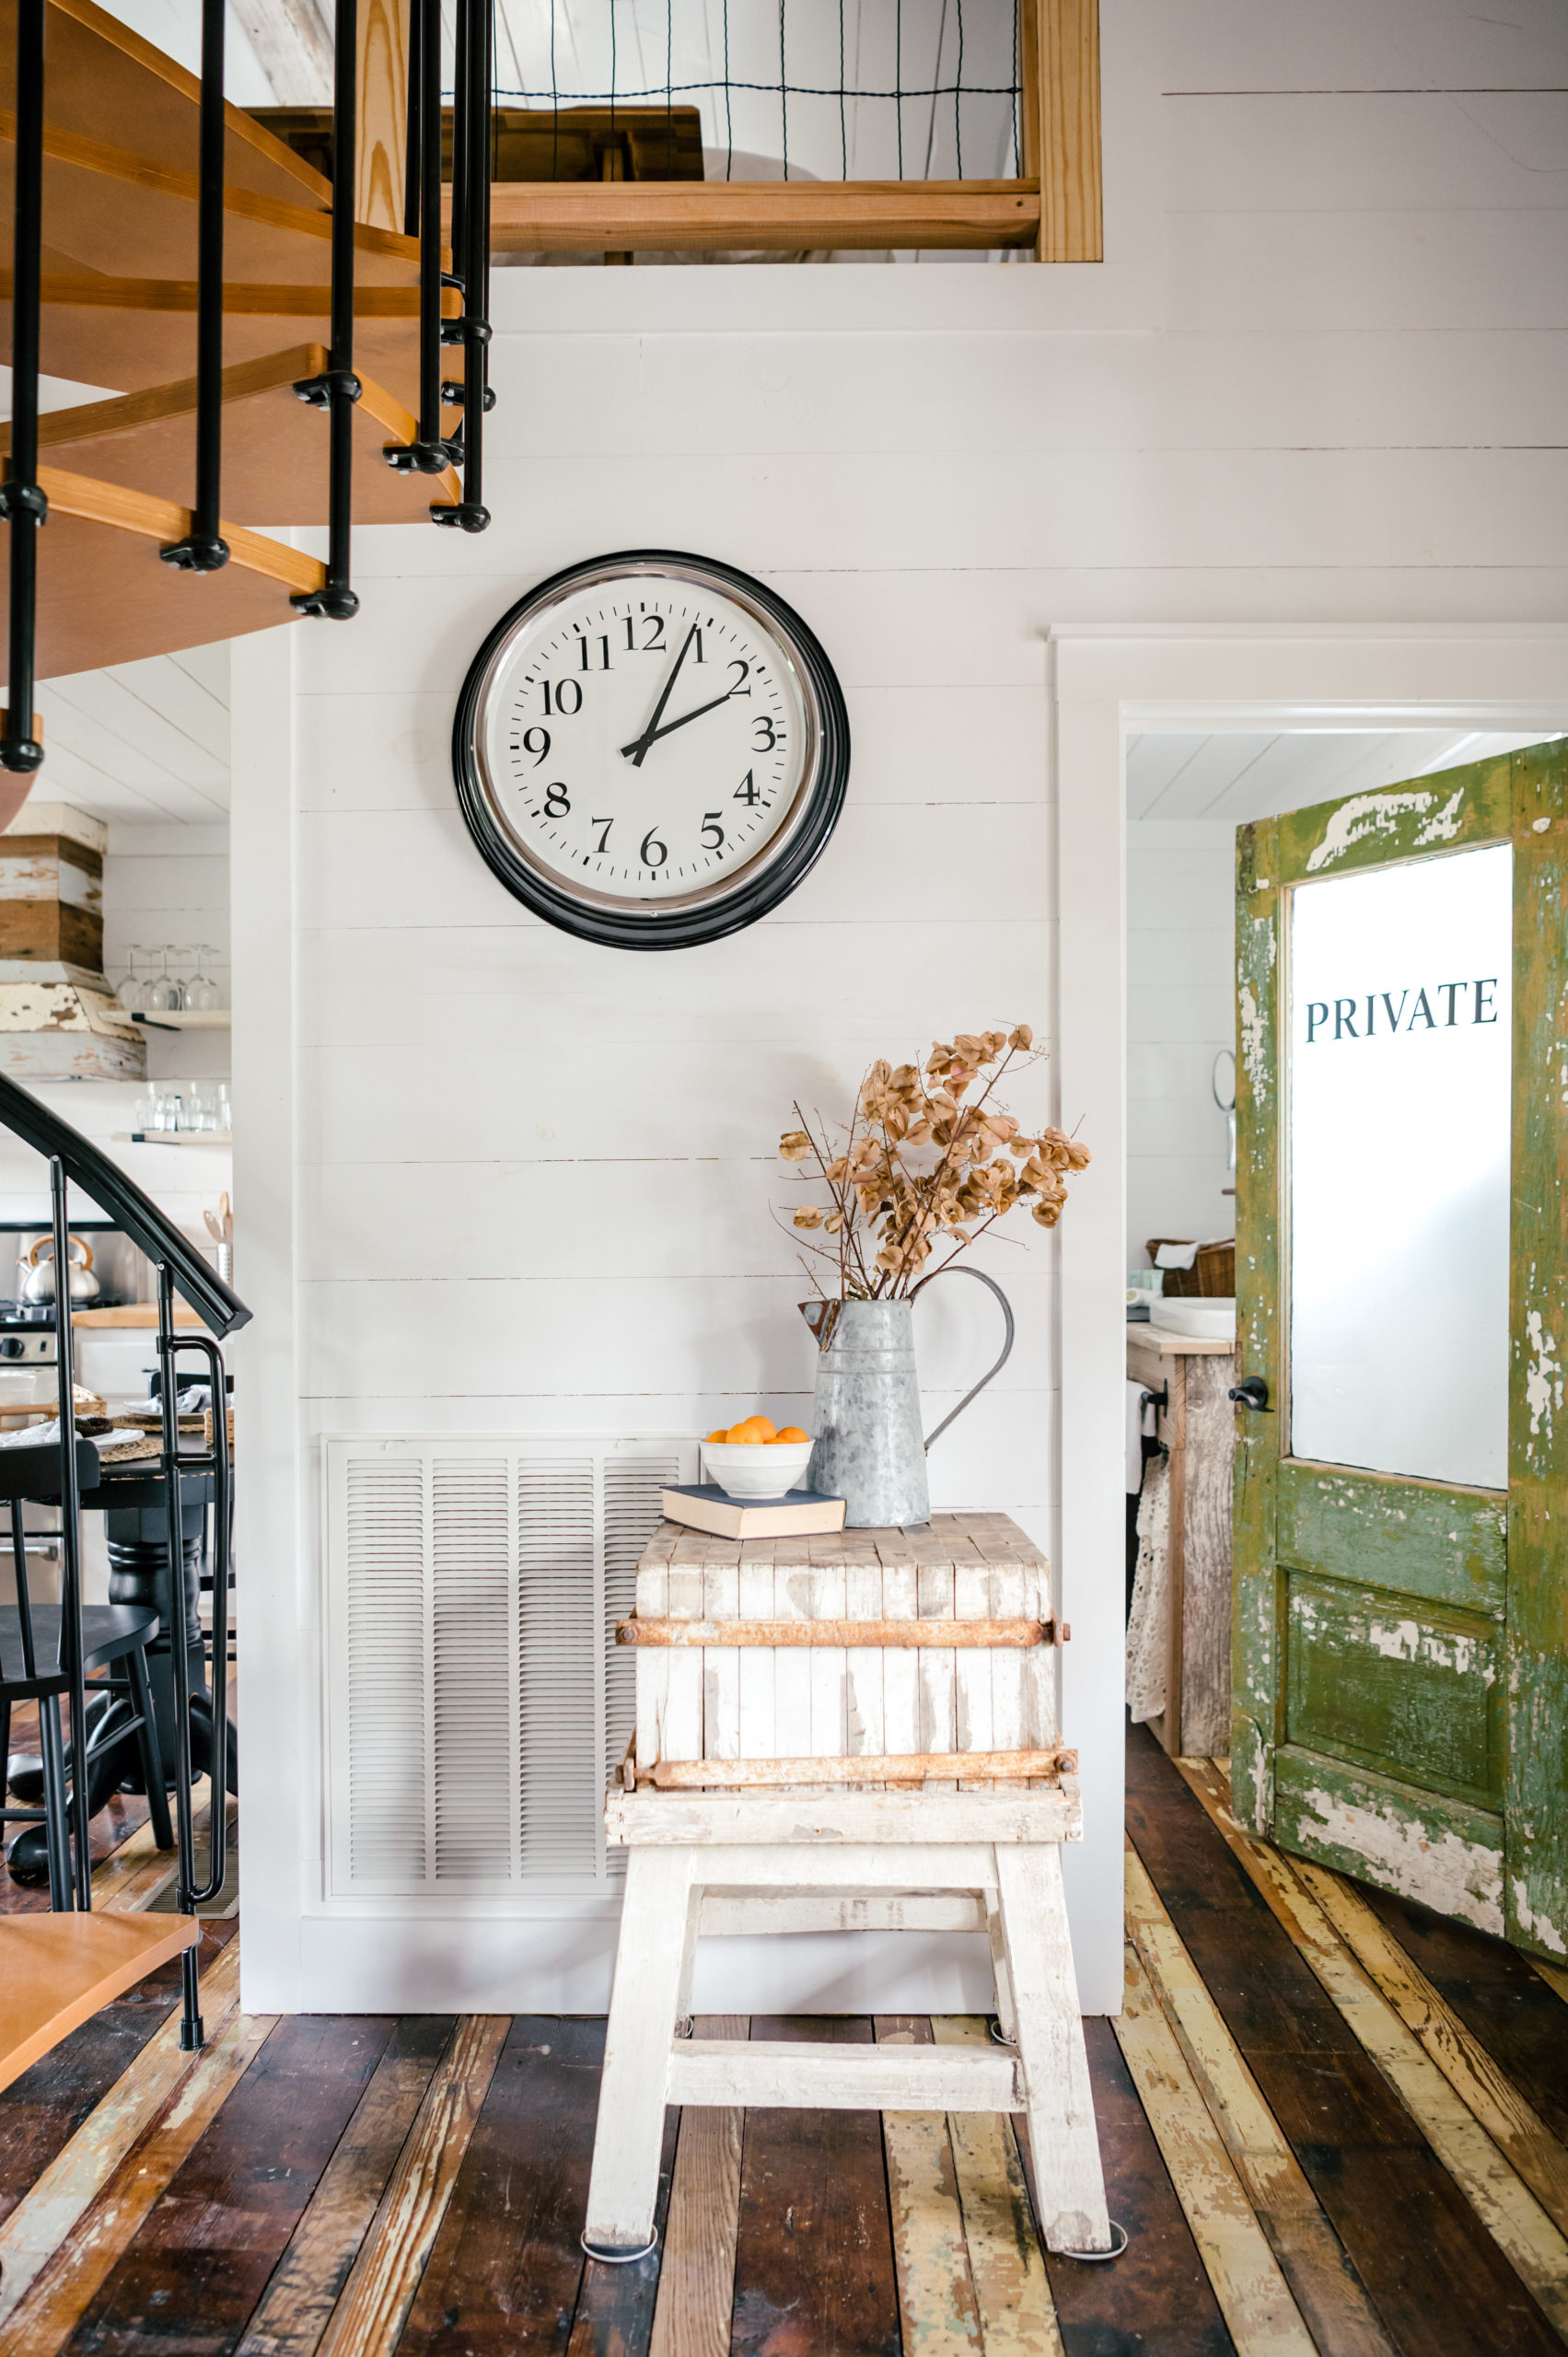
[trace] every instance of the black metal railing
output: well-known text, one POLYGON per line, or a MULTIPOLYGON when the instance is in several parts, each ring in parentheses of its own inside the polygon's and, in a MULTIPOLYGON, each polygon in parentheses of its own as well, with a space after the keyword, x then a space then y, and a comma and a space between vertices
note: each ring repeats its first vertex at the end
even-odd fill
POLYGON ((36 772, 44 752, 33 733, 38 533, 47 520, 48 501, 38 482, 38 448, 46 0, 17 0, 11 437, 6 481, 0 487, 0 514, 9 525, 9 590, 7 701, 0 739, 0 764, 11 772, 36 772))
MULTIPOLYGON (((184 1622, 180 1485, 183 1479, 211 1477, 214 1486, 213 1618, 214 1701, 210 1776, 211 1807, 206 1874, 197 1882, 192 1795, 193 1776, 189 1658, 192 1632, 184 1625, 169 1631, 174 1696, 178 1911, 187 1915, 218 1897, 226 1875, 227 1721, 225 1690, 228 1641, 228 1594, 232 1560, 232 1482, 224 1359, 217 1341, 248 1322, 251 1313, 166 1214, 98 1147, 26 1090, 0 1074, 0 1124, 49 1159, 55 1267, 69 1270, 68 1189, 75 1185, 125 1233, 154 1265, 157 1294, 162 1447, 157 1469, 166 1488, 172 1611, 184 1622), (206 1450, 180 1450, 177 1359, 184 1352, 196 1352, 205 1363, 211 1391, 212 1443, 206 1450), (208 1332, 176 1331, 173 1306, 177 1292, 197 1314, 208 1332)), ((87 1807, 86 1687, 82 1643, 81 1469, 75 1437, 74 1343, 68 1289, 61 1276, 56 1310, 59 1418, 58 1491, 61 1508, 61 1667, 68 1680, 74 1759, 71 1778, 71 1888, 77 1909, 91 1910, 91 1872, 87 1807)), ((203 2044, 196 1948, 183 1951, 181 2046, 189 2050, 203 2044)))

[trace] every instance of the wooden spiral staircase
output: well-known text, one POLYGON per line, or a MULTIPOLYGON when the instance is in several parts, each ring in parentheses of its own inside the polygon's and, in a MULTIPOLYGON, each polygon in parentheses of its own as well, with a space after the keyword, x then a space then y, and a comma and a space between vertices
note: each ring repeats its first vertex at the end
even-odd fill
POLYGON ((14 424, 0 429, 11 552, 6 616, 11 684, 0 748, 0 825, 16 812, 44 754, 29 716, 32 680, 122 663, 318 615, 348 620, 351 524, 435 520, 481 529, 480 425, 465 419, 464 381, 484 385, 491 0, 470 0, 459 22, 459 110, 470 107, 454 169, 449 246, 442 227, 439 0, 340 0, 333 180, 329 180, 253 118, 222 100, 223 0, 203 0, 203 72, 198 79, 87 0, 0 0, 0 176, 11 205, 11 269, 0 272, 0 331, 11 337, 14 424), (39 373, 114 394, 36 414, 39 373), (280 528, 330 525, 325 563, 273 537, 280 528))

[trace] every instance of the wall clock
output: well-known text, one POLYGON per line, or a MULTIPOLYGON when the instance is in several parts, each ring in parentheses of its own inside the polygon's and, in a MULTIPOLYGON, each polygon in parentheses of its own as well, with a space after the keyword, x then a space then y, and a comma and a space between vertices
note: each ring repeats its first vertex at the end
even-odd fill
POLYGON ((475 656, 457 706, 453 764, 461 810, 483 858, 510 892, 549 922, 600 944, 654 951, 716 939, 758 919, 793 890, 818 859, 841 813, 849 768, 849 731, 842 694, 824 651, 798 614, 761 583, 723 563, 669 551, 633 551, 572 566, 541 584, 504 615, 475 656))

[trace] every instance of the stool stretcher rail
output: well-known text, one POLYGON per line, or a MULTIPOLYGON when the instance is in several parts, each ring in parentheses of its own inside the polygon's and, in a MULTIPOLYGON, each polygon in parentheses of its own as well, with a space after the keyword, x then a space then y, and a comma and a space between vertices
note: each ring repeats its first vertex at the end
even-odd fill
POLYGON ((617 1643, 640 1647, 759 1648, 1015 1649, 1023 1650, 1056 1643, 1055 1622, 1050 1619, 962 1620, 936 1619, 731 1620, 632 1617, 616 1623, 617 1643))
POLYGON ((766 1759, 660 1760, 651 1771, 651 1782, 656 1790, 741 1789, 814 1784, 921 1784, 928 1779, 1016 1782, 1075 1773, 1079 1760, 1074 1750, 1056 1747, 1046 1749, 993 1752, 798 1757, 766 1759))

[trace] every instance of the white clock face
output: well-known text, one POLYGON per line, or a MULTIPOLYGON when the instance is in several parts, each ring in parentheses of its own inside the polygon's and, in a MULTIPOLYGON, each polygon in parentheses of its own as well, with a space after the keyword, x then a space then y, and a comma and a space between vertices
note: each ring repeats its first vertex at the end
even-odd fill
POLYGON ((583 902, 702 903, 781 852, 803 817, 818 747, 815 705, 787 645, 770 621, 726 587, 651 569, 614 568, 526 614, 495 653, 482 692, 477 745, 483 794, 497 822, 524 862, 583 902))

